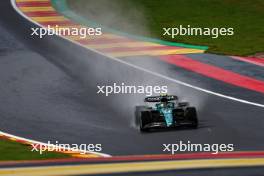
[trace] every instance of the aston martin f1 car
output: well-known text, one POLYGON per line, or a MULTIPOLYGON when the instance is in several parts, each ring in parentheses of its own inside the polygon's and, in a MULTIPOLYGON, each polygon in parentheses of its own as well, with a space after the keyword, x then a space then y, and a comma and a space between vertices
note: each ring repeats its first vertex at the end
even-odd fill
POLYGON ((166 128, 186 127, 193 128, 198 128, 198 121, 196 109, 195 107, 191 107, 188 102, 179 102, 177 96, 173 95, 162 95, 160 96, 156 96, 146 97, 144 100, 146 104, 152 104, 150 105, 140 106, 136 106, 136 113, 135 111, 136 119, 136 123, 139 125, 140 131, 145 132, 151 130, 149 129, 166 128))

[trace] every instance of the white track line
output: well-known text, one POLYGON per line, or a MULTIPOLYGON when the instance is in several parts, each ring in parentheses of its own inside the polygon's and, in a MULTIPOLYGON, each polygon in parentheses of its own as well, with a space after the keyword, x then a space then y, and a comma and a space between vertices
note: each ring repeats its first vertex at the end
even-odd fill
MULTIPOLYGON (((91 48, 89 48, 89 50, 90 50, 98 54, 109 58, 115 61, 126 65, 134 68, 151 74, 162 78, 173 82, 181 85, 195 89, 206 93, 224 98, 242 103, 251 105, 259 107, 264 108, 264 104, 261 104, 245 100, 241 99, 215 92, 205 89, 189 84, 179 80, 174 79, 158 73, 154 72, 138 66, 132 64, 107 55, 91 48)), ((34 21, 30 18, 24 14, 20 10, 16 5, 15 0, 11 0, 12 5, 15 10, 22 16, 33 23, 43 28, 45 28, 44 26, 34 21)), ((88 48, 75 41, 69 39, 63 36, 60 36, 60 37, 77 45, 86 49, 88 48)))
MULTIPOLYGON (((17 136, 7 133, 0 131, 0 135, 1 135, 12 138, 19 140, 28 142, 32 144, 37 144, 45 146, 55 147, 57 146, 53 144, 49 144, 42 142, 29 139, 17 136)), ((76 151, 77 150, 75 149, 74 149, 66 147, 59 146, 58 148, 63 151, 75 151, 78 153, 84 152, 82 151, 76 151)), ((93 154, 104 157, 110 157, 110 155, 102 153, 96 152, 88 151, 88 154, 93 154)), ((55 150, 54 152, 56 152, 55 150)), ((63 153, 62 151, 61 153, 63 153)))

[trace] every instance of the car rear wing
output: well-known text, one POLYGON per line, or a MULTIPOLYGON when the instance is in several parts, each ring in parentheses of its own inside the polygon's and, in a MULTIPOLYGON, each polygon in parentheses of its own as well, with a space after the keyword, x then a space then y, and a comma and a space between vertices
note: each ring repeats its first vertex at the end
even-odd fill
POLYGON ((146 102, 160 102, 162 98, 167 98, 168 101, 178 100, 178 97, 174 95, 170 95, 166 96, 155 96, 147 97, 143 100, 146 102))

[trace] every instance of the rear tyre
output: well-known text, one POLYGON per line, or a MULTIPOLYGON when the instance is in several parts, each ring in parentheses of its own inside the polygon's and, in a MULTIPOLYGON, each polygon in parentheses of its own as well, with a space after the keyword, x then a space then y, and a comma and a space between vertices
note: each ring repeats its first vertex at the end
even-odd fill
POLYGON ((151 122, 150 112, 148 111, 143 111, 141 112, 140 121, 140 131, 143 132, 148 132, 149 130, 149 128, 145 127, 145 126, 151 122))
POLYGON ((188 126, 192 128, 197 128, 199 123, 198 121, 196 109, 195 107, 187 107, 186 110, 186 118, 190 123, 188 126))
POLYGON ((136 106, 135 111, 135 122, 136 126, 139 126, 140 124, 141 113, 142 111, 146 111, 147 107, 145 106, 136 106))

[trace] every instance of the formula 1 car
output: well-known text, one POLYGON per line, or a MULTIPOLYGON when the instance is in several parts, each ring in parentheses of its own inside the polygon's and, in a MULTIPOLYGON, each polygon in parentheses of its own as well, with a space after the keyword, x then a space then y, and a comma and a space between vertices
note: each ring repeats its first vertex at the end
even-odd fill
POLYGON ((196 107, 190 107, 188 102, 178 102, 178 97, 174 95, 163 95, 159 96, 155 96, 147 97, 143 100, 149 104, 150 102, 153 106, 144 105, 146 106, 136 106, 136 113, 135 111, 136 118, 136 122, 139 126, 141 132, 145 132, 151 129, 164 128, 186 127, 193 128, 198 128, 198 120, 196 111, 196 107))

